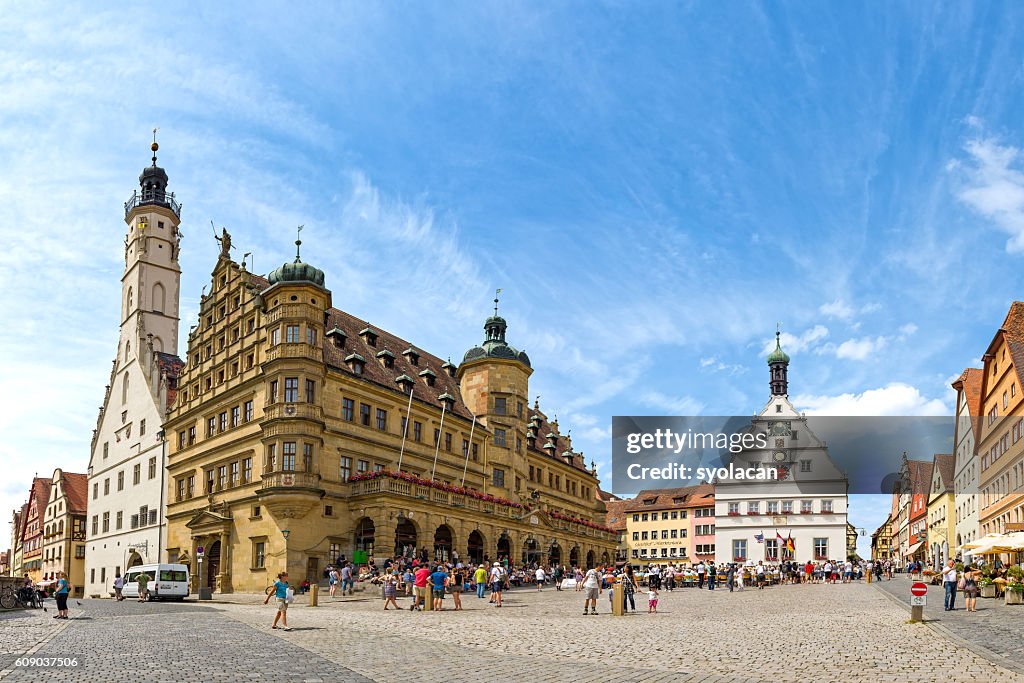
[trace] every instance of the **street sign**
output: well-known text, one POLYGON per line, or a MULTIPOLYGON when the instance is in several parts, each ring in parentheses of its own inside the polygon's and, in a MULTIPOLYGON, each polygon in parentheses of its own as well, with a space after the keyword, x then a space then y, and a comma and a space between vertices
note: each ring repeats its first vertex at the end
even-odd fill
POLYGON ((910 604, 912 607, 917 606, 925 606, 927 599, 925 595, 912 595, 911 598, 910 604))
POLYGON ((914 582, 911 587, 911 592, 913 596, 918 597, 922 597, 926 595, 928 588, 926 584, 922 582, 914 582))
POLYGON ((204 551, 204 546, 198 546, 197 549, 197 555, 203 555, 204 551))

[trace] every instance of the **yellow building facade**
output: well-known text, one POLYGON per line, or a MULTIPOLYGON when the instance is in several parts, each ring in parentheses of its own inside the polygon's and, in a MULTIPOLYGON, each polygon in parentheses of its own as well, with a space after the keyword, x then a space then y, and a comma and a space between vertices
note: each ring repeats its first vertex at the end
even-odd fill
POLYGON ((59 468, 54 471, 51 481, 49 499, 43 516, 42 579, 55 580, 59 572, 64 572, 72 586, 72 597, 84 596, 85 576, 87 499, 87 475, 67 472, 59 468))
POLYGON ((701 560, 713 559, 714 549, 696 546, 714 544, 714 488, 707 484, 671 489, 642 490, 621 510, 626 526, 624 535, 627 559, 634 564, 656 563, 663 565, 670 562, 678 566, 694 564, 701 560))
POLYGON ((229 247, 222 247, 209 292, 202 298, 198 325, 190 332, 187 357, 165 427, 168 443, 167 560, 191 564, 196 585, 222 592, 263 590, 285 568, 294 582, 319 580, 326 566, 343 560, 378 561, 398 555, 435 559, 587 564, 613 558, 617 535, 603 526, 605 507, 597 498, 597 476, 552 419, 527 401, 531 368, 528 357, 505 342, 506 322, 496 313, 485 321, 485 342, 469 350, 458 367, 334 307, 322 272, 297 258, 262 278, 231 260, 229 247))
POLYGON ((928 527, 927 531, 928 561, 932 568, 937 570, 956 555, 956 547, 955 543, 956 525, 954 485, 955 471, 955 455, 937 454, 934 456, 928 501, 928 527))

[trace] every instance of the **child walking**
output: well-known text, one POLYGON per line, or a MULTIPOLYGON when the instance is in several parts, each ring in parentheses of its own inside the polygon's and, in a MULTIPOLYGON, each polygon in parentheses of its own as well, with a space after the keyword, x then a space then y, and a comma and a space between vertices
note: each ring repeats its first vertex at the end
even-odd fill
POLYGON ((652 586, 648 592, 648 614, 657 613, 658 595, 657 589, 652 586))
POLYGON ((390 575, 385 579, 384 592, 385 601, 384 610, 388 610, 388 604, 393 605, 396 610, 399 610, 396 600, 397 587, 395 577, 390 575))
POLYGON ((283 630, 287 631, 291 630, 287 623, 288 594, 289 586, 287 572, 281 572, 271 590, 269 590, 265 599, 264 604, 269 602, 271 595, 275 596, 277 603, 277 611, 273 622, 272 629, 277 629, 279 621, 283 624, 283 630))

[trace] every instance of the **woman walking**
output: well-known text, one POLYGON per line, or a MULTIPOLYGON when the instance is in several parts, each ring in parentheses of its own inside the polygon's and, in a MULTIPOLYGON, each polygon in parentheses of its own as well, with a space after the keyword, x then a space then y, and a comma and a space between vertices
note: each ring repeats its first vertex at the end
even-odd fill
POLYGON ((291 630, 287 623, 288 594, 289 586, 287 572, 282 572, 278 574, 278 579, 273 586, 272 590, 268 591, 264 604, 269 602, 271 595, 274 595, 277 602, 277 611, 273 622, 272 629, 277 629, 279 621, 283 624, 283 630, 287 631, 291 630))
POLYGON ((454 604, 455 611, 462 610, 461 600, 461 596, 467 577, 465 569, 460 564, 453 570, 450 581, 450 589, 454 604))
POLYGON ((622 583, 624 596, 623 607, 625 612, 626 601, 628 601, 632 613, 636 613, 634 594, 638 587, 633 573, 632 566, 627 563, 622 578, 622 583))
POLYGON ((58 613, 54 618, 57 619, 69 619, 68 612, 67 601, 71 586, 63 572, 58 572, 58 580, 55 592, 55 598, 57 603, 58 613))
POLYGON ((968 612, 976 612, 977 600, 979 592, 976 573, 975 569, 970 564, 965 564, 964 572, 961 581, 966 603, 966 608, 968 612))

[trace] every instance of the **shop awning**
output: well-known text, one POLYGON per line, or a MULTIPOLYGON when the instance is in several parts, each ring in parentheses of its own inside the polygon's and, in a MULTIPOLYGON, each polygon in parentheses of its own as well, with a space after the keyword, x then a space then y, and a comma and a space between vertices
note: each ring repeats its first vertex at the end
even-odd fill
POLYGON ((925 542, 918 542, 910 547, 908 551, 905 555, 910 556, 914 555, 917 551, 925 542))

